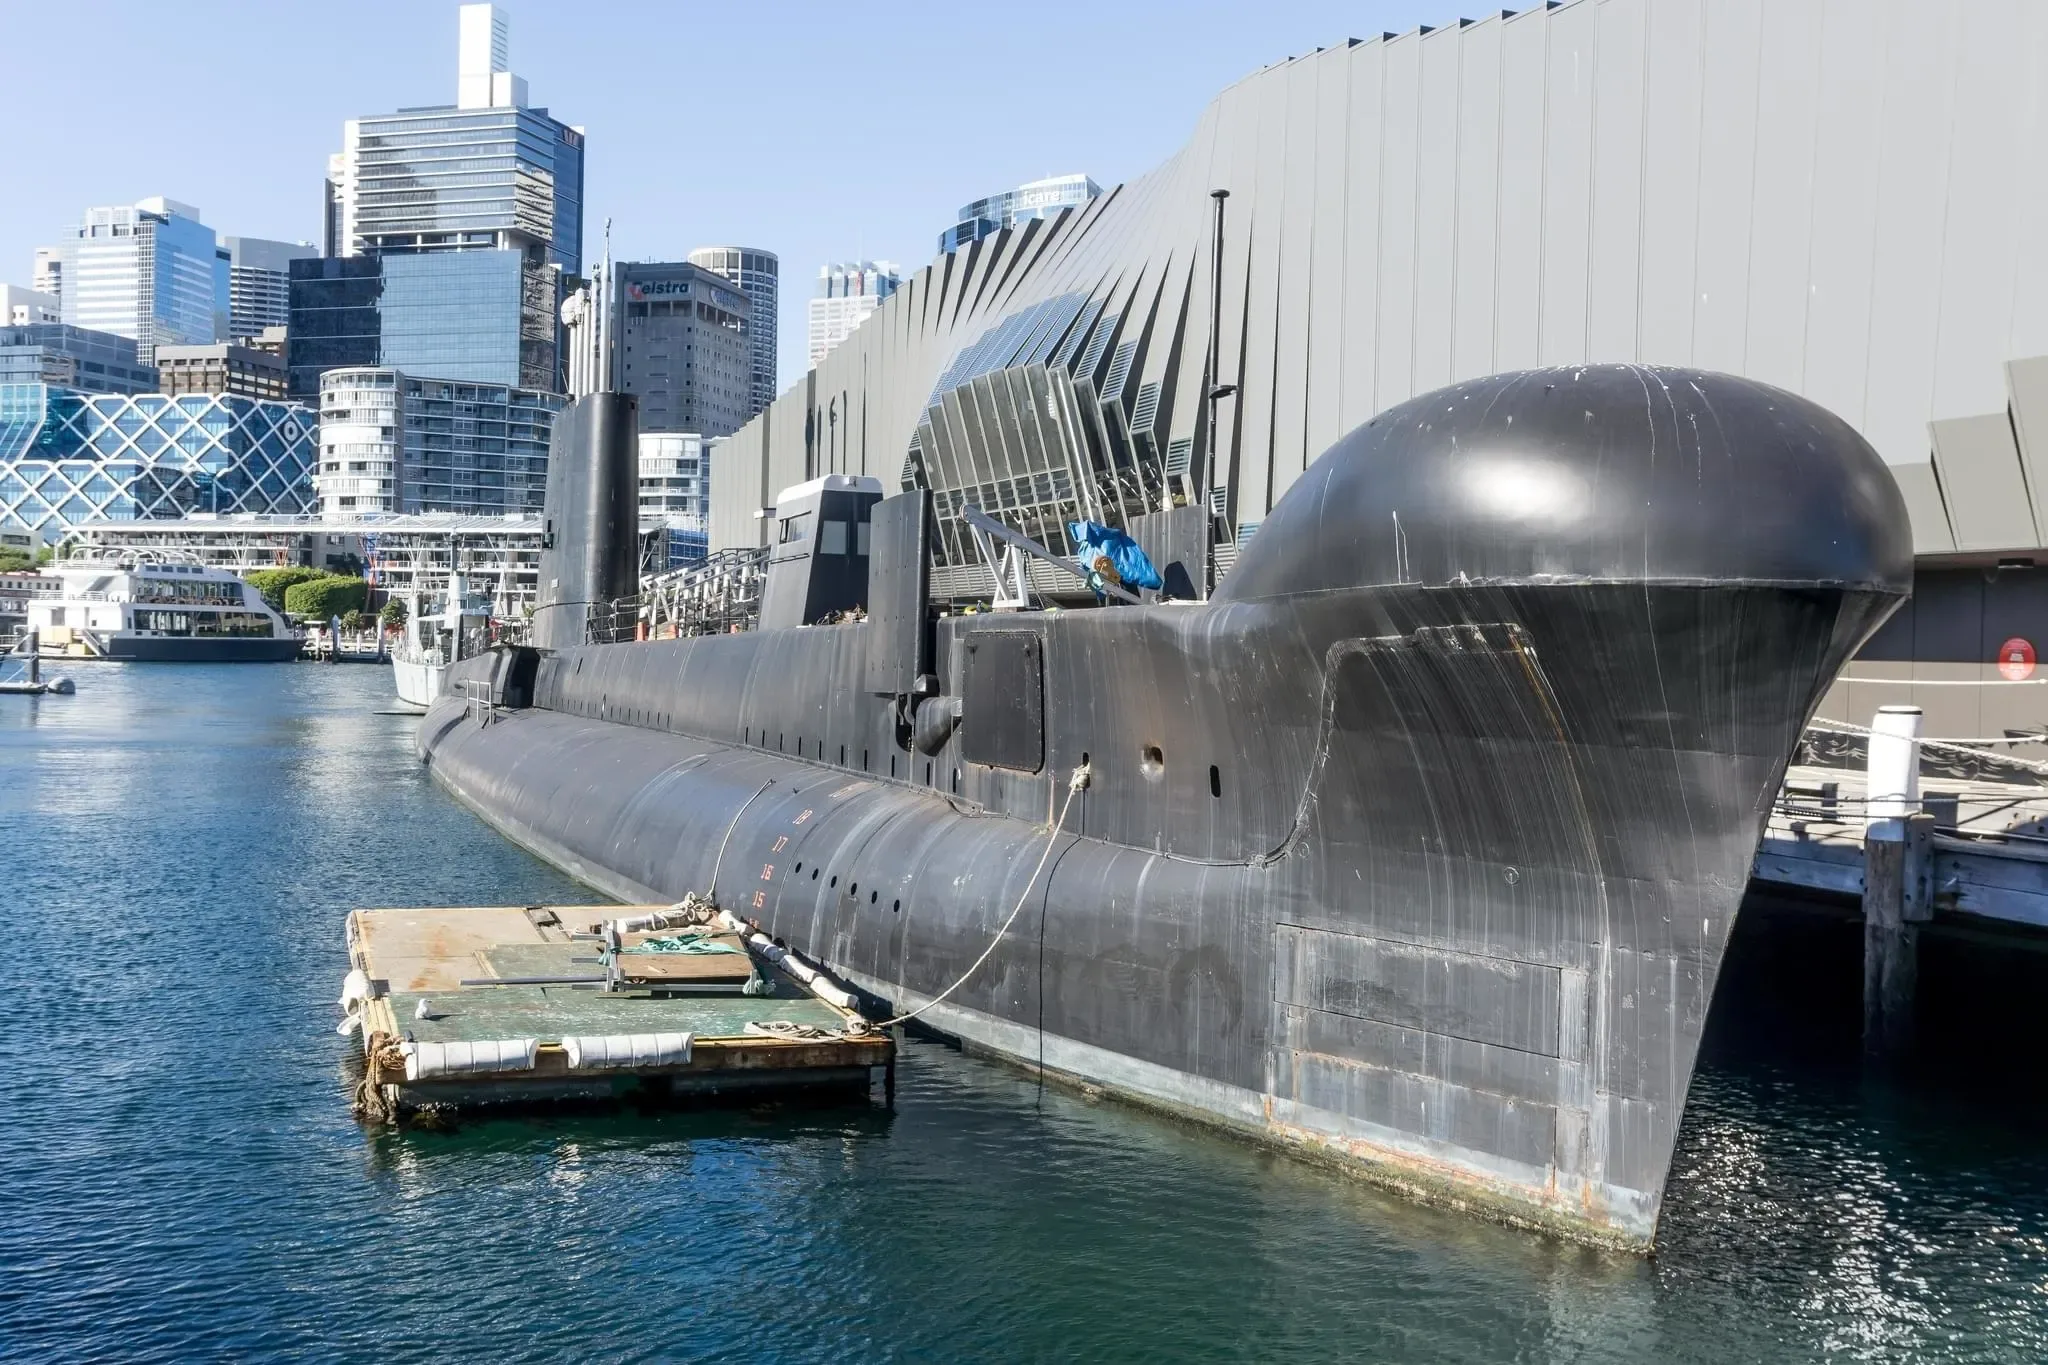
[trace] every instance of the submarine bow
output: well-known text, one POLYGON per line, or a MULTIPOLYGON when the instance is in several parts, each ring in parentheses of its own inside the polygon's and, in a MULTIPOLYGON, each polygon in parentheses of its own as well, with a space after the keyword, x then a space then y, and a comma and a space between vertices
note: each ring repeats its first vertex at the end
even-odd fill
POLYGON ((1841 664, 1907 591, 1909 544, 1904 507, 1877 457, 1851 429, 1806 400, 1752 381, 1686 370, 1609 365, 1496 376, 1411 399, 1344 437, 1295 483, 1209 603, 936 617, 926 638, 866 622, 499 656, 463 664, 481 701, 447 698, 422 723, 420 747, 438 779, 509 835, 600 888, 637 900, 705 891, 823 959, 892 1009, 920 1006, 967 976, 926 1021, 981 1047, 1175 1110, 1338 1156, 1412 1193, 1597 1240, 1649 1241, 1714 979, 1764 819, 1800 730, 1841 664), (908 640, 958 718, 915 746, 894 698, 874 692, 875 655, 908 640), (1084 761, 1093 778, 1035 883, 1054 797, 1084 761), (1027 914, 977 971, 972 966, 1028 887, 1027 914))

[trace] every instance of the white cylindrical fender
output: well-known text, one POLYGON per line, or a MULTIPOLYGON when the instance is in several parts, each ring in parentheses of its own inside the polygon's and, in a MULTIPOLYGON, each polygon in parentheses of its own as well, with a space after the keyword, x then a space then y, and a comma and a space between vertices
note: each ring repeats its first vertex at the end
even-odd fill
POLYGON ((687 1031, 565 1037, 562 1041, 569 1068, 577 1070, 649 1067, 686 1064, 691 1058, 693 1035, 687 1031))
POLYGON ((718 913, 722 923, 729 929, 744 936, 749 945, 771 963, 788 972, 820 998, 842 1009, 852 1010, 856 1008, 856 998, 852 993, 836 984, 825 972, 809 963, 793 951, 778 947, 765 935, 754 931, 730 912, 722 910, 718 913))
POLYGON ((1900 818, 1917 813, 1921 806, 1919 763, 1923 717, 1921 707, 1906 705, 1881 706, 1873 720, 1868 742, 1866 806, 1867 823, 1900 818))
POLYGON ((535 1065, 538 1039, 520 1039, 442 1042, 410 1042, 400 1045, 406 1066, 406 1080, 412 1081, 442 1077, 512 1071, 531 1070, 535 1065))

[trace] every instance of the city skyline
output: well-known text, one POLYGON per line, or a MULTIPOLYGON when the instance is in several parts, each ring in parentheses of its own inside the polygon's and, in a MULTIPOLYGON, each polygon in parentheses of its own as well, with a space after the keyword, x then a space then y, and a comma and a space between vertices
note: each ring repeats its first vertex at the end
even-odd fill
MULTIPOLYGON (((599 52, 650 52, 701 42, 727 25, 663 5, 607 5, 602 38, 585 11, 534 0, 514 0, 515 67, 534 84, 537 102, 597 139, 585 202, 585 264, 597 257, 607 216, 619 259, 678 260, 707 243, 745 242, 779 254, 790 277, 803 282, 824 263, 865 256, 898 259, 909 274, 932 260, 932 242, 965 201, 1083 164, 1106 190, 1145 169, 1184 140, 1213 92, 1271 62, 1351 37, 1458 17, 1458 7, 1435 0, 1356 6, 1312 0, 1242 14, 1228 7, 1171 11, 1145 4, 1110 16, 1082 7, 1021 35, 995 15, 955 15, 936 27, 914 6, 882 7, 877 25, 900 38, 887 59, 918 67, 919 81, 849 88, 831 10, 798 6, 762 58, 777 98, 702 102, 681 118, 663 83, 621 79, 599 52), (1009 65, 1041 57, 1044 116, 1026 120, 951 120, 986 80, 961 59, 999 38, 1009 65), (1075 67, 1059 33, 1080 23, 1112 45, 1123 33, 1159 58, 1142 66, 1075 67), (852 147, 898 149, 861 159, 859 177, 845 172, 852 147)), ((122 2, 111 7, 134 40, 95 51, 95 96, 61 144, 17 140, 0 154, 0 183, 10 187, 11 211, 0 220, 0 281, 30 286, 33 249, 56 239, 82 206, 160 194, 202 204, 218 234, 320 242, 322 177, 341 122, 372 110, 453 101, 458 7, 365 0, 350 24, 410 32, 416 41, 362 49, 321 44, 322 11, 262 8, 230 0, 197 0, 173 11, 122 2), (294 65, 288 95, 268 99, 255 119, 247 92, 193 85, 168 102, 150 73, 180 60, 235 63, 295 48, 331 51, 321 62, 294 65), (212 156, 223 120, 238 128, 236 154, 212 156)), ((19 51, 63 51, 64 11, 23 7, 0 14, 0 36, 19 51)), ((780 388, 805 372, 807 288, 784 289, 778 316, 780 388)), ((16 72, 19 95, 33 107, 70 104, 65 63, 43 63, 16 72)))

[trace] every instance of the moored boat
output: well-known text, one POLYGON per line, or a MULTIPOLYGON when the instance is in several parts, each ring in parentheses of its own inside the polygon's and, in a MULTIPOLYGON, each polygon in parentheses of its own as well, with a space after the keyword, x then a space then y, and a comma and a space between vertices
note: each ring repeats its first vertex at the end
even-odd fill
POLYGON ((45 570, 60 581, 58 592, 27 601, 27 627, 39 634, 41 654, 76 659, 183 662, 272 662, 296 659, 303 644, 254 587, 233 573, 166 550, 86 550, 45 570))
POLYGON ((452 574, 441 611, 426 614, 417 598, 410 600, 401 637, 390 651, 395 693, 402 704, 425 710, 443 693, 451 664, 473 652, 490 620, 490 605, 471 600, 463 574, 452 574))

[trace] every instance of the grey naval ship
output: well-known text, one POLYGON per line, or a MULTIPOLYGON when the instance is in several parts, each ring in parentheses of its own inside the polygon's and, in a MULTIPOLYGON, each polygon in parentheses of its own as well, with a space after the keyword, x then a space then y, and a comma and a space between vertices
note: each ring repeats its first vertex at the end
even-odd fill
MULTIPOLYGON (((709 459, 711 545, 761 568, 749 609, 680 610, 673 580, 638 581, 633 399, 607 391, 614 326, 656 326, 594 290, 547 474, 546 540, 531 641, 460 662, 417 740, 435 778, 505 834, 596 887, 637 903, 707 893, 864 990, 876 1020, 905 1012, 981 1051, 1340 1162, 1421 1197, 1607 1244, 1650 1245, 1704 1022, 1764 821, 1800 732, 1841 666, 1909 591, 1915 492, 1832 407, 1862 389, 1820 386, 1828 404, 1726 369, 1741 349, 1676 336, 1663 277, 1629 250, 1539 230, 1530 205, 1585 205, 1580 159, 1527 155, 1457 160, 1457 275, 1442 275, 1451 220, 1418 216, 1450 161, 1417 159, 1414 35, 1344 44, 1262 70, 1223 93, 1164 165, 1083 205, 997 231, 935 259, 709 459), (1149 553, 1166 591, 1096 595, 1071 572, 1079 522, 1125 531, 1149 553), (1654 355, 1711 365, 1541 364, 1654 355)), ((1616 7, 1566 4, 1428 36, 1438 56, 1508 37, 1555 62, 1616 7)), ((1546 128, 1541 81, 1501 87, 1500 128, 1546 128)), ((1812 291, 1797 273, 1736 295, 1795 320, 1812 291)), ((1646 261, 1670 224, 1629 210, 1646 261)), ((1636 129, 1650 105, 1624 100, 1601 117, 1636 129)))

